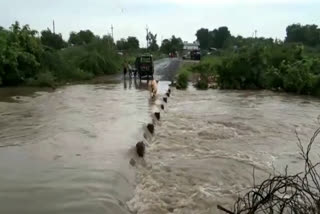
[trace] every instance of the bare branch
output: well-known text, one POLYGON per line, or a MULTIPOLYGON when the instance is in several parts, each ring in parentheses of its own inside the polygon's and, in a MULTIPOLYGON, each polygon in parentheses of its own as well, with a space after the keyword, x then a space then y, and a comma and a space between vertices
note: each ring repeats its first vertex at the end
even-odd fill
MULTIPOLYGON (((310 158, 310 153, 315 140, 320 134, 320 128, 315 131, 315 132, 308 145, 306 151, 304 148, 301 140, 296 130, 295 133, 298 140, 298 147, 300 151, 300 154, 305 163, 305 167, 304 171, 293 175, 288 175, 288 166, 284 169, 284 174, 280 174, 271 176, 260 184, 256 185, 255 174, 255 168, 253 168, 253 188, 244 195, 238 198, 234 205, 233 211, 228 210, 223 207, 218 205, 218 209, 223 211, 228 214, 243 214, 266 213, 270 214, 279 213, 279 214, 286 213, 301 214, 305 213, 312 214, 320 214, 320 176, 316 169, 316 168, 320 166, 320 163, 313 164, 310 158)), ((320 122, 320 117, 318 119, 320 122)))

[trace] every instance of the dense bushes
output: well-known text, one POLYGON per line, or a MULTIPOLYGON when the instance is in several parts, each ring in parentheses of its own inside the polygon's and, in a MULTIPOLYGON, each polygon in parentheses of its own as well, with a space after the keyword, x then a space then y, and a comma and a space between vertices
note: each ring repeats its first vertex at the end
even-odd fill
POLYGON ((269 38, 260 37, 262 38, 253 37, 245 38, 240 36, 234 37, 228 33, 228 28, 218 28, 223 30, 220 36, 225 39, 218 43, 221 45, 215 45, 212 43, 213 39, 217 39, 219 30, 215 30, 215 38, 209 36, 211 31, 203 28, 197 31, 196 35, 199 42, 201 50, 217 56, 213 57, 206 57, 197 65, 192 66, 191 71, 199 75, 195 85, 197 88, 204 89, 211 85, 217 86, 222 89, 263 89, 280 90, 300 94, 308 94, 320 96, 320 30, 317 25, 306 25, 294 24, 287 27, 287 35, 285 41, 269 38))
MULTIPOLYGON (((304 54, 304 50, 303 46, 299 45, 274 44, 267 46, 261 46, 257 45, 249 48, 244 48, 235 53, 230 53, 222 58, 220 63, 216 63, 216 66, 212 66, 216 72, 218 86, 223 89, 263 89, 282 90, 299 94, 304 94, 319 95, 320 79, 320 59, 315 57, 313 58, 304 54)), ((205 64, 203 62, 199 64, 205 64)))
POLYGON ((102 40, 96 40, 87 45, 71 47, 65 50, 61 51, 62 56, 66 59, 69 64, 71 64, 80 69, 94 75, 109 74, 115 73, 119 68, 120 64, 120 59, 113 47, 108 41, 102 40))
POLYGON ((35 37, 36 32, 31 30, 28 25, 21 28, 18 23, 14 23, 9 31, 4 29, 0 31, 0 77, 2 85, 12 85, 19 84, 23 82, 27 79, 34 76, 38 73, 40 69, 40 65, 39 61, 41 56, 43 53, 43 49, 41 45, 40 39, 35 37))
POLYGON ((177 75, 176 88, 179 89, 186 89, 188 86, 189 77, 190 73, 188 69, 188 67, 184 66, 186 67, 182 67, 177 75))
POLYGON ((262 49, 260 48, 250 50, 246 51, 245 50, 240 53, 236 54, 232 54, 232 55, 223 59, 222 63, 217 67, 218 77, 218 83, 221 88, 228 89, 235 88, 233 89, 238 89, 259 88, 263 87, 263 81, 262 77, 264 72, 267 67, 267 63, 262 49))
POLYGON ((253 44, 249 47, 240 48, 236 51, 224 51, 222 56, 208 57, 204 57, 200 63, 189 66, 188 70, 193 73, 197 74, 195 86, 199 89, 207 89, 209 85, 216 87, 214 83, 215 80, 218 87, 222 89, 263 89, 280 90, 300 94, 306 94, 320 96, 320 58, 316 55, 310 55, 309 49, 305 50, 304 46, 297 44, 281 44, 271 43, 267 44, 264 42, 253 44))
POLYGON ((48 87, 55 87, 55 80, 56 80, 52 73, 53 72, 45 71, 40 73, 39 73, 33 78, 28 79, 26 80, 26 84, 30 86, 48 87))
POLYGON ((209 79, 210 76, 213 75, 214 71, 214 67, 211 63, 205 62, 204 62, 191 66, 191 68, 190 69, 192 73, 195 73, 199 75, 196 81, 196 85, 195 83, 196 88, 201 89, 208 89, 209 79))
POLYGON ((279 68, 270 67, 266 73, 266 88, 273 89, 282 89, 286 91, 301 94, 308 94, 319 95, 320 84, 320 79, 319 70, 318 66, 319 60, 315 59, 303 59, 293 62, 287 62, 283 61, 279 68))
POLYGON ((119 70, 121 63, 121 58, 117 55, 113 41, 110 37, 106 36, 102 38, 95 36, 88 31, 84 31, 77 34, 72 32, 72 39, 74 45, 67 47, 67 43, 63 41, 61 35, 54 34, 49 30, 42 32, 42 36, 39 38, 36 31, 30 29, 28 25, 21 27, 17 21, 9 30, 1 28, 0 31, 0 85, 17 85, 22 84, 42 86, 51 86, 61 82, 75 80, 84 80, 89 79, 97 75, 114 73, 119 70), (83 36, 85 42, 80 42, 83 36))
POLYGON ((50 31, 52 30, 48 29, 47 30, 41 31, 41 43, 45 46, 47 46, 51 48, 59 50, 60 49, 67 47, 67 44, 63 39, 61 34, 56 34, 50 31))

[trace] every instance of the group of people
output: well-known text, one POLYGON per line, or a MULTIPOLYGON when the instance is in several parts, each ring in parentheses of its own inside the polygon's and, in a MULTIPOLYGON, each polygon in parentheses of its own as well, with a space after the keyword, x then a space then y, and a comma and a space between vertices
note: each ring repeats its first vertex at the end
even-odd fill
POLYGON ((131 76, 132 78, 132 74, 133 74, 135 78, 137 74, 137 70, 138 58, 137 58, 135 63, 135 67, 133 67, 129 64, 127 60, 124 61, 123 66, 123 72, 124 78, 127 74, 128 72, 130 78, 131 76))
POLYGON ((135 78, 137 74, 137 70, 133 68, 132 67, 129 63, 125 62, 124 61, 123 68, 123 72, 124 78, 127 74, 128 72, 130 78, 132 75, 133 74, 135 78))
MULTIPOLYGON (((137 70, 132 68, 130 64, 129 64, 126 59, 123 64, 123 72, 124 78, 129 72, 129 76, 130 78, 132 77, 132 73, 134 74, 134 78, 135 76, 136 78, 137 70)), ((157 94, 158 84, 159 81, 158 80, 156 81, 157 80, 153 80, 149 82, 148 87, 152 98, 155 98, 156 94, 157 94)))

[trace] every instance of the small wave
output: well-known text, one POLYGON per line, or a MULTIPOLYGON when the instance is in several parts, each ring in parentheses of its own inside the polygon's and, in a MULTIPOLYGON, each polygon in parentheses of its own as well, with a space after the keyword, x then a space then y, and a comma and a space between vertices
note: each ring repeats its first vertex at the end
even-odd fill
MULTIPOLYGON (((262 94, 266 92, 246 94, 245 92, 230 93, 216 92, 199 92, 191 90, 182 92, 174 91, 174 96, 170 97, 162 121, 156 128, 156 136, 150 140, 145 159, 146 165, 137 164, 138 175, 138 184, 135 191, 135 196, 127 203, 129 208, 132 212, 140 214, 157 213, 218 213, 216 205, 220 204, 226 207, 230 207, 239 195, 252 186, 255 180, 256 184, 274 173, 275 167, 299 160, 296 145, 291 143, 296 140, 292 131, 293 123, 297 123, 301 117, 294 120, 286 118, 286 114, 293 118, 295 110, 291 110, 287 108, 286 112, 268 111, 269 106, 288 105, 279 99, 264 101, 262 94), (239 95, 248 98, 237 106, 234 100, 239 101, 239 95), (255 176, 253 180, 253 171, 255 176)), ((293 108, 300 108, 297 104, 293 108)))

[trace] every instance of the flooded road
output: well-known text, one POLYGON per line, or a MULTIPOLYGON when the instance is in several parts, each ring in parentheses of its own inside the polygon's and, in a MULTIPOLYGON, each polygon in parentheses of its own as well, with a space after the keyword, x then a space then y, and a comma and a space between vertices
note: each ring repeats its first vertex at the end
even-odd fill
POLYGON ((123 202, 129 199, 132 193, 133 172, 128 164, 130 158, 128 152, 129 148, 133 146, 136 141, 140 140, 143 126, 149 119, 149 105, 147 99, 148 93, 144 90, 125 90, 122 84, 111 84, 106 86, 92 85, 80 85, 61 88, 52 93, 40 93, 36 98, 24 97, 17 103, 0 103, 0 110, 1 114, 0 151, 0 213, 121 213, 125 213, 125 208, 123 202))
MULTIPOLYGON (((146 124, 152 121, 151 113, 159 108, 160 100, 167 89, 169 81, 179 66, 179 61, 164 59, 156 63, 156 79, 160 79, 158 100, 154 103, 150 98, 146 82, 124 81, 119 77, 109 84, 65 86, 54 91, 36 92, 32 89, 0 89, 0 214, 19 214, 65 213, 76 214, 119 214, 133 212, 145 214, 180 213, 217 213, 216 205, 220 204, 229 207, 238 194, 252 184, 252 170, 256 168, 257 181, 264 178, 275 168, 280 171, 289 163, 289 170, 298 171, 301 167, 294 131, 297 130, 302 140, 306 142, 318 126, 317 117, 320 112, 320 102, 316 99, 262 91, 220 91, 216 90, 198 91, 191 88, 186 91, 174 90, 161 115, 161 121, 157 123, 155 136, 148 142, 145 162, 139 160, 134 168, 128 163, 132 158, 136 159, 134 149, 136 143, 143 139, 146 124)), ((314 150, 320 151, 317 143, 314 150)))
MULTIPOLYGON (((150 96, 148 91, 146 82, 123 80, 119 76, 113 83, 101 85, 73 85, 59 88, 55 91, 43 92, 35 92, 35 89, 18 88, 0 89, 1 98, 0 103, 0 214, 40 214, 44 213, 105 214, 113 214, 128 213, 126 203, 133 195, 135 180, 135 169, 128 163, 134 154, 133 149, 136 143, 143 138, 143 133, 146 123, 151 122, 151 116, 152 106, 149 100, 150 96)), ((157 78, 165 79, 164 76, 168 69, 178 62, 170 60, 161 60, 156 63, 157 78)), ((166 90, 167 83, 163 81, 159 91, 166 90)))
MULTIPOLYGON (((299 172, 303 170, 303 162, 300 157, 295 133, 295 129, 304 143, 308 143, 315 130, 320 126, 317 118, 320 113, 320 101, 316 99, 285 94, 279 94, 266 91, 221 91, 217 90, 197 91, 192 88, 186 91, 173 90, 161 122, 157 127, 155 136, 149 145, 145 158, 147 165, 138 165, 138 185, 135 191, 135 196, 128 204, 131 210, 139 214, 148 214, 152 213, 163 214, 167 213, 186 214, 199 213, 203 214, 222 213, 216 209, 218 204, 230 209, 239 195, 253 185, 253 168, 255 168, 255 179, 256 183, 268 177, 271 172, 284 172, 285 165, 289 165, 289 173, 299 172)), ((316 154, 314 161, 319 161, 320 146, 320 138, 312 149, 316 154)))

